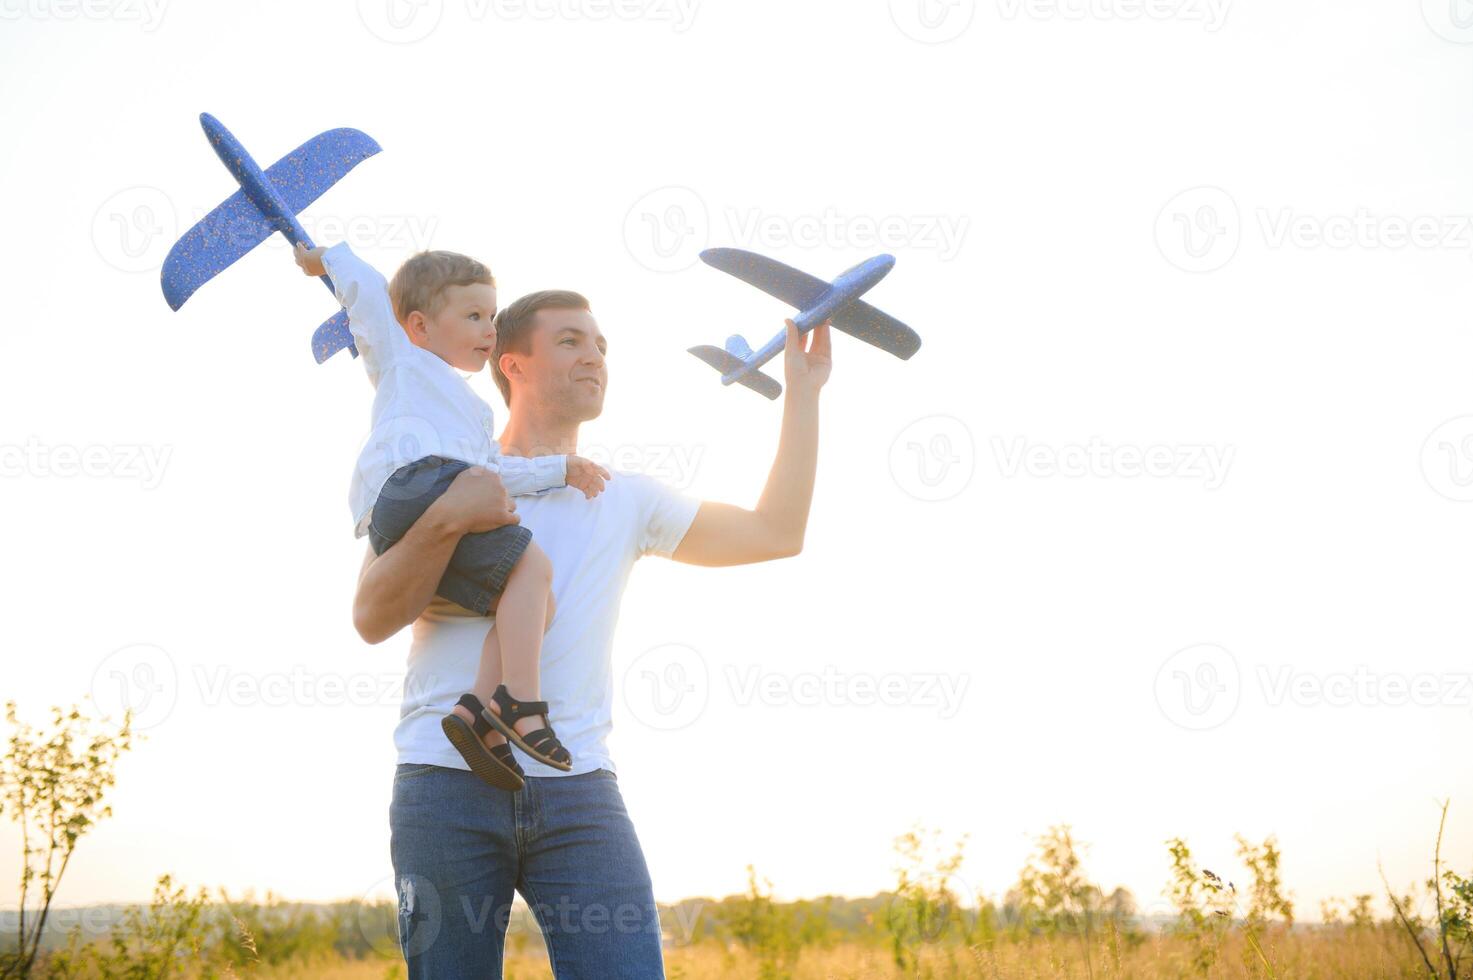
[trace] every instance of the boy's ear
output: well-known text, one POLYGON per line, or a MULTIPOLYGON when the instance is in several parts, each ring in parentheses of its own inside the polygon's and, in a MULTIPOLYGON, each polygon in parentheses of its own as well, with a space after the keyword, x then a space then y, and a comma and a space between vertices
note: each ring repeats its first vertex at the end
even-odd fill
POLYGON ((409 313, 405 321, 404 326, 410 338, 416 345, 423 346, 427 339, 427 319, 421 311, 416 310, 409 313))

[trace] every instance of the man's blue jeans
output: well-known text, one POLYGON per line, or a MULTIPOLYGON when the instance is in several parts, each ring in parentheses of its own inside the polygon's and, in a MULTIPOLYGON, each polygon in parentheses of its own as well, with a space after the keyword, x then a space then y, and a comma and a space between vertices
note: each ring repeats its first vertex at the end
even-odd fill
POLYGON ((541 925, 555 977, 647 980, 664 977, 660 929, 647 865, 612 772, 602 769, 568 777, 528 777, 522 790, 511 793, 491 787, 467 771, 432 765, 401 764, 396 768, 390 812, 391 854, 399 903, 398 927, 410 980, 477 980, 502 977, 503 946, 514 890, 520 892, 541 925))

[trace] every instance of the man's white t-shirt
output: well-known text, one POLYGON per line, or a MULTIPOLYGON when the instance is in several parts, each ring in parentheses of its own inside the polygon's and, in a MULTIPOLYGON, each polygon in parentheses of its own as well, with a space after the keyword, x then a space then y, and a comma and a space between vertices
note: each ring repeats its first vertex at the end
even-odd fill
MULTIPOLYGON (((555 616, 543 639, 541 663, 541 699, 549 702, 550 724, 573 757, 570 774, 543 765, 514 749, 528 776, 571 775, 615 767, 605 744, 612 727, 613 682, 611 660, 613 636, 624 588, 635 560, 646 555, 671 556, 695 518, 700 502, 647 475, 614 470, 603 492, 591 500, 574 487, 560 487, 516 498, 516 513, 552 562, 555 616)), ((442 731, 441 720, 474 682, 484 639, 493 619, 473 616, 457 605, 437 598, 414 624, 400 717, 394 733, 399 762, 469 769, 442 731)))

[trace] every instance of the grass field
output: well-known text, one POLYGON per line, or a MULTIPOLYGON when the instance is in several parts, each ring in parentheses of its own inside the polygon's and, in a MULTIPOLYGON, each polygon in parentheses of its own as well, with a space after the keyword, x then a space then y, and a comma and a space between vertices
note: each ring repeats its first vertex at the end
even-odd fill
MULTIPOLYGON (((886 947, 844 941, 827 948, 802 949, 792 963, 774 967, 768 959, 741 947, 706 943, 666 950, 667 976, 689 980, 763 980, 786 977, 795 980, 883 980, 917 977, 1064 980, 1070 978, 1133 978, 1163 980, 1186 977, 1233 978, 1279 977, 1285 980, 1331 980, 1335 978, 1428 978, 1429 972, 1404 933, 1384 925, 1368 929, 1340 928, 1274 936, 1264 946, 1272 967, 1267 970, 1241 936, 1227 936, 1216 963, 1202 971, 1195 963, 1196 951, 1191 942, 1171 937, 1152 938, 1131 948, 1119 948, 1102 939, 1091 946, 1089 964, 1077 939, 1002 944, 992 948, 952 946, 920 950, 919 962, 902 970, 886 947)), ((265 978, 319 978, 323 980, 389 980, 406 976, 399 962, 338 960, 299 964, 253 974, 265 978)), ((508 980, 551 980, 545 951, 531 949, 507 957, 504 971, 508 980)))
MULTIPOLYGON (((1256 842, 1239 837, 1230 881, 1199 864, 1183 839, 1164 840, 1162 901, 1142 916, 1134 896, 1122 888, 1107 889, 1089 878, 1070 827, 1061 824, 1040 835, 1014 883, 996 898, 969 892, 961 879, 966 841, 918 827, 892 841, 896 873, 893 888, 866 898, 830 897, 784 902, 749 865, 747 893, 659 907, 669 978, 781 980, 916 978, 1080 978, 1329 980, 1333 978, 1473 979, 1473 875, 1448 866, 1441 851, 1448 807, 1443 806, 1425 880, 1397 892, 1383 879, 1378 890, 1323 903, 1316 924, 1306 923, 1281 875, 1282 855, 1273 836, 1256 842)), ((112 784, 112 761, 129 746, 127 722, 117 735, 90 733, 81 713, 55 708, 49 732, 17 722, 14 703, 7 703, 7 718, 17 730, 0 762, 0 804, 27 834, 17 912, 0 913, 0 980, 35 976, 63 980, 214 980, 221 978, 387 980, 406 976, 398 945, 400 907, 394 899, 309 904, 189 890, 162 874, 150 904, 62 911, 50 908, 62 873, 85 830, 109 814, 102 797, 112 784)), ((552 977, 541 934, 531 910, 519 905, 508 910, 505 977, 521 980, 552 977)))

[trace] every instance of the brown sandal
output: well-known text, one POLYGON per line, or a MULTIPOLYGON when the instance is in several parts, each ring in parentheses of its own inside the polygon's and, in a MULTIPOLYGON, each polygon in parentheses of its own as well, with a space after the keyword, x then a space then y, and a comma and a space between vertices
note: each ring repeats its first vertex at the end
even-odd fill
POLYGON ((500 711, 500 715, 485 708, 480 714, 506 738, 533 758, 544 764, 563 771, 571 771, 571 755, 560 742, 549 724, 524 736, 513 727, 523 717, 541 716, 546 720, 548 705, 546 701, 516 701, 502 684, 496 689, 491 699, 500 711))
POLYGON ((485 716, 491 714, 477 697, 467 692, 456 702, 471 712, 476 720, 470 725, 452 712, 442 719, 442 729, 474 774, 493 787, 513 792, 522 789, 524 772, 516 761, 509 746, 505 743, 488 747, 482 738, 496 727, 485 721, 485 716))

